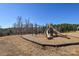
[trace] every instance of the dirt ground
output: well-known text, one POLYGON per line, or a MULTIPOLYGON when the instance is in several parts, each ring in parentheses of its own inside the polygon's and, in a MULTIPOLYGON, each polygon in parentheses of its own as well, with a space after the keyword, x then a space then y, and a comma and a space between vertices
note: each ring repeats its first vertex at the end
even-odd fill
MULTIPOLYGON (((74 56, 72 55, 77 56, 79 56, 79 45, 72 45, 68 46, 56 47, 48 47, 50 46, 43 47, 39 45, 26 40, 17 35, 12 35, 14 36, 10 36, 0 37, 0 56, 74 56)), ((70 35, 79 36, 79 32, 74 32, 70 33, 64 33, 70 35)), ((79 39, 77 38, 72 38, 72 42, 73 40, 74 39, 79 39)), ((39 40, 39 37, 38 38, 39 40)))

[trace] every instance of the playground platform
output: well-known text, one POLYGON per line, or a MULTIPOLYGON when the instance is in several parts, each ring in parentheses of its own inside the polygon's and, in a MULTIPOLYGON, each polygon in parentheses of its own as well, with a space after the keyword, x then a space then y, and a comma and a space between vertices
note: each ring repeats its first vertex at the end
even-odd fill
POLYGON ((22 39, 23 37, 24 39, 32 42, 36 44, 38 44, 44 46, 49 46, 58 47, 70 45, 78 45, 79 43, 79 38, 74 37, 72 36, 68 36, 71 38, 69 39, 61 37, 54 37, 53 39, 49 40, 44 36, 46 35, 34 35, 30 34, 28 35, 22 35, 22 39))

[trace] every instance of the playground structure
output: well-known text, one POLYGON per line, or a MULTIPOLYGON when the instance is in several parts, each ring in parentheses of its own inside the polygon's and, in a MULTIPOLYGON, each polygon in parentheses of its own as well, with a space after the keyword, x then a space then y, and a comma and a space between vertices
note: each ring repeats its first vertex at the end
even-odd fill
POLYGON ((63 37, 69 39, 71 39, 66 35, 62 34, 58 31, 52 26, 50 25, 52 24, 49 24, 47 30, 46 28, 46 32, 44 33, 46 33, 46 37, 49 39, 53 39, 55 37, 63 37))

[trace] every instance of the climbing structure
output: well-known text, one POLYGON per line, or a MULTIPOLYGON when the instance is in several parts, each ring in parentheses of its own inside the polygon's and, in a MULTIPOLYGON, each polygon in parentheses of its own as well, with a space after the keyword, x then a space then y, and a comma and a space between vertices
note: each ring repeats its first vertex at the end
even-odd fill
POLYGON ((63 37, 69 39, 71 39, 66 35, 62 34, 58 31, 52 26, 49 24, 47 29, 46 32, 46 37, 49 39, 53 39, 55 37, 60 37, 58 36, 63 37))

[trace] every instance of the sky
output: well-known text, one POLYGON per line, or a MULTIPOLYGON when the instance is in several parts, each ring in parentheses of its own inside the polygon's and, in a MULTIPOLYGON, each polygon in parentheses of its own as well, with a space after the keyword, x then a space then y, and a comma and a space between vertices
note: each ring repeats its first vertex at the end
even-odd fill
POLYGON ((66 23, 73 24, 79 24, 79 4, 77 3, 67 4, 69 3, 38 3, 40 4, 36 3, 38 4, 34 3, 13 3, 15 4, 9 3, 0 3, 0 25, 4 28, 10 27, 16 22, 17 16, 22 16, 23 22, 24 20, 29 18, 30 20, 30 22, 39 24, 40 25, 51 23, 56 24, 66 23))

